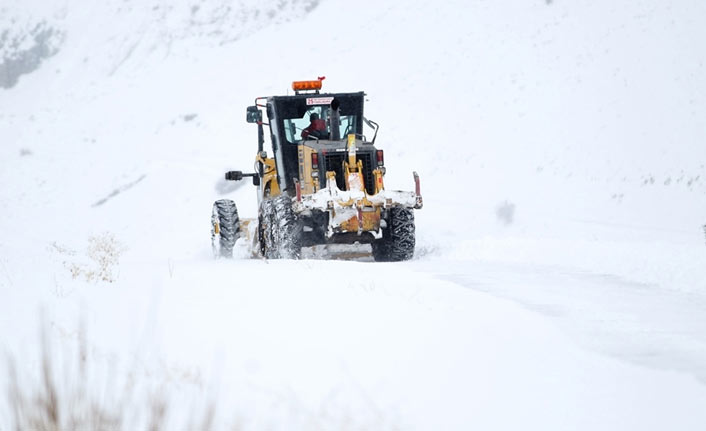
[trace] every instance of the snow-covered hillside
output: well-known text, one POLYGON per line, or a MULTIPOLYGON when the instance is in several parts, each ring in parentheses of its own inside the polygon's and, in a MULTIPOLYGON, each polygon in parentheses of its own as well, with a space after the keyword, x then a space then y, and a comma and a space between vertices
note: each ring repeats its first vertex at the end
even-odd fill
MULTIPOLYGON (((172 426, 195 400, 216 399, 215 427, 295 429, 330 428, 501 429, 701 429, 706 391, 706 145, 706 4, 699 1, 452 1, 441 4, 417 0, 396 4, 326 0, 152 2, 67 0, 56 2, 2 0, 0 12, 0 339, 26 382, 39 381, 39 327, 43 324, 55 351, 72 351, 84 326, 96 390, 132 374, 147 387, 163 387, 171 403, 172 426), (416 259, 402 264, 321 260, 315 251, 303 261, 212 260, 208 221, 212 201, 224 197, 235 199, 244 218, 257 214, 254 189, 247 184, 234 186, 220 180, 227 169, 250 169, 256 147, 256 130, 245 122, 245 109, 257 96, 286 94, 291 81, 325 75, 325 90, 367 92, 366 116, 380 123, 389 188, 412 189, 412 169, 421 174, 425 208, 417 212, 416 259), (96 264, 96 256, 115 257, 115 263, 96 264)), ((7 403, 0 406, 0 429, 12 426, 7 403)))

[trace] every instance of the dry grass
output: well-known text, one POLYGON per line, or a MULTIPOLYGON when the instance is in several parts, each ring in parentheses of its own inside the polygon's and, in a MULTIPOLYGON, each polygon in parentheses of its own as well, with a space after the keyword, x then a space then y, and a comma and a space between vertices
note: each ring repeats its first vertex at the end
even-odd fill
POLYGON ((114 384, 118 380, 113 375, 96 382, 88 366, 86 337, 84 331, 80 331, 77 351, 69 355, 53 354, 51 343, 47 335, 48 331, 44 329, 41 336, 41 357, 34 380, 18 369, 16 361, 8 355, 8 398, 14 430, 79 431, 108 430, 156 430, 167 429, 212 430, 215 407, 213 403, 207 404, 203 411, 196 411, 184 426, 168 423, 169 402, 165 394, 157 390, 140 390, 133 373, 129 374, 122 384, 114 384))
POLYGON ((217 429, 240 430, 248 429, 347 430, 400 430, 399 419, 380 409, 366 396, 362 397, 366 405, 362 411, 351 404, 351 395, 360 402, 361 396, 355 397, 357 389, 342 387, 332 391, 318 409, 312 410, 303 404, 291 390, 280 393, 274 388, 249 388, 255 393, 245 393, 246 399, 260 399, 258 403, 251 405, 256 411, 245 410, 238 406, 228 406, 229 417, 216 420, 216 402, 192 398, 175 403, 169 393, 175 394, 179 385, 172 386, 166 381, 159 386, 150 388, 146 382, 154 377, 136 372, 120 373, 113 369, 101 368, 93 353, 89 358, 89 349, 84 330, 80 329, 74 334, 77 339, 76 348, 52 350, 55 345, 49 337, 50 332, 45 325, 40 337, 41 353, 38 361, 18 362, 8 355, 8 401, 12 429, 19 431, 97 431, 208 430, 217 429))
POLYGON ((89 282, 106 282, 111 283, 117 280, 119 265, 119 260, 125 248, 115 237, 111 232, 105 232, 101 234, 88 237, 88 244, 85 254, 79 253, 66 247, 56 243, 52 244, 53 250, 62 255, 69 258, 63 262, 71 274, 73 279, 82 278, 89 282))

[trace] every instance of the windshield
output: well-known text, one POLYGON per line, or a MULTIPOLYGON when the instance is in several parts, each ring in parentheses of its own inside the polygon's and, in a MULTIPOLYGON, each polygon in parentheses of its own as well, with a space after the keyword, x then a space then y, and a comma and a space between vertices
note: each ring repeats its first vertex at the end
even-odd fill
MULTIPOLYGON (((312 106, 299 118, 292 118, 284 119, 284 130, 286 139, 291 143, 298 143, 304 140, 311 139, 330 139, 329 110, 328 106, 312 106)), ((340 123, 339 132, 342 139, 350 133, 356 133, 357 127, 357 115, 340 115, 340 123)))

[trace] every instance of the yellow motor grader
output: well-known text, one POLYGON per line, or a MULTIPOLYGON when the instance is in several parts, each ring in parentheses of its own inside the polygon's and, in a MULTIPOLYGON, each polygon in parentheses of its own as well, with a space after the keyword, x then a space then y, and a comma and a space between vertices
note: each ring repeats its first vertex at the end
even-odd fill
POLYGON ((364 117, 364 93, 322 93, 322 77, 316 80, 293 82, 294 95, 256 98, 255 105, 247 107, 247 122, 257 124, 258 146, 254 173, 230 171, 225 174, 226 180, 238 181, 250 176, 257 190, 259 208, 257 222, 240 221, 235 203, 227 199, 218 200, 213 205, 211 235, 215 254, 220 257, 231 257, 236 239, 248 240, 253 252, 269 259, 275 258, 298 259, 302 248, 322 244, 371 244, 375 261, 401 261, 413 258, 415 245, 415 226, 413 210, 422 208, 419 177, 414 173, 415 191, 391 191, 384 188, 385 167, 383 150, 375 146, 379 125, 364 117), (264 126, 268 126, 273 156, 269 157, 264 148, 265 138, 264 126), (369 141, 362 132, 365 124, 375 133, 369 141), (263 121, 263 109, 267 115, 267 122, 263 121))

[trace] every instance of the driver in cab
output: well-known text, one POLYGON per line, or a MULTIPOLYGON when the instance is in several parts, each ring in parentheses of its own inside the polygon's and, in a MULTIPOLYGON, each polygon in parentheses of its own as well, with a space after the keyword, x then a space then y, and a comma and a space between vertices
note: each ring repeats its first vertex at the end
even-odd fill
POLYGON ((307 139, 314 138, 323 139, 326 135, 326 122, 319 118, 319 114, 313 112, 310 116, 310 125, 301 131, 301 135, 302 139, 307 139))

